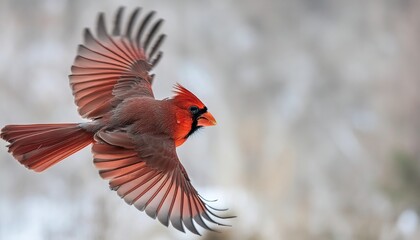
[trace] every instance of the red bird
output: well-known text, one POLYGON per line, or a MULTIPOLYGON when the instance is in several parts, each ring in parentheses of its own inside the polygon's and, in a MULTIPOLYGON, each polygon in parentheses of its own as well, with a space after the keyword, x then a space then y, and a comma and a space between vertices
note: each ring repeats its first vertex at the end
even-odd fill
POLYGON ((181 145, 199 128, 215 125, 216 121, 205 105, 192 93, 177 83, 174 97, 161 100, 155 100, 151 86, 154 75, 149 73, 163 56, 159 49, 165 37, 164 33, 155 36, 164 20, 152 21, 155 12, 149 12, 135 27, 141 8, 137 8, 131 13, 126 27, 122 30, 122 6, 117 12, 112 32, 107 31, 103 12, 99 14, 95 37, 88 28, 84 32, 84 44, 78 46, 78 54, 71 69, 70 84, 80 116, 92 120, 85 123, 14 125, 6 125, 1 131, 1 138, 9 142, 9 152, 24 166, 37 172, 41 172, 87 146, 93 144, 92 148, 94 163, 102 178, 109 180, 110 188, 115 191, 128 203, 168 226, 170 222, 177 229, 184 232, 184 226, 193 233, 198 234, 195 224, 212 231, 205 221, 220 225, 224 225, 215 220, 226 218, 215 214, 213 210, 222 211, 226 209, 216 209, 208 205, 192 185, 187 173, 178 158, 175 148, 181 145))

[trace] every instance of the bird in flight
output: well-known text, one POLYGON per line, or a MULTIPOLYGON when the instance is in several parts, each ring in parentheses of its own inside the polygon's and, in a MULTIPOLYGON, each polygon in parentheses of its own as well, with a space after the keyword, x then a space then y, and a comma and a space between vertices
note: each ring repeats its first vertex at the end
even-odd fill
POLYGON ((124 25, 123 20, 124 8, 120 7, 116 14, 111 32, 106 27, 104 13, 99 14, 95 35, 87 28, 84 32, 84 43, 78 46, 78 53, 71 68, 70 83, 79 114, 92 121, 81 123, 7 125, 1 131, 1 137, 9 143, 8 150, 22 165, 37 172, 41 172, 92 143, 93 162, 101 177, 109 181, 110 188, 129 204, 144 212, 152 218, 156 218, 165 226, 171 225, 184 233, 184 226, 193 233, 200 234, 195 225, 208 230, 215 230, 209 224, 228 226, 220 223, 220 219, 231 218, 221 216, 216 212, 227 210, 215 208, 196 191, 177 155, 176 148, 184 143, 194 132, 203 127, 216 125, 216 121, 206 106, 191 92, 179 84, 175 84, 173 97, 161 100, 155 99, 151 86, 155 75, 150 73, 162 57, 162 53, 159 49, 165 38, 165 34, 157 34, 164 20, 153 20, 155 12, 149 12, 140 20, 141 7, 133 10, 124 25))

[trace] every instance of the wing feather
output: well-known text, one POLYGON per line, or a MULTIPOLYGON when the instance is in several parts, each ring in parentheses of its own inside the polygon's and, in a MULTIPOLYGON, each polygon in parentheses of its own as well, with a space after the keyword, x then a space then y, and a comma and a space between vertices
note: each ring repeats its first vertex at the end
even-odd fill
POLYGON ((71 69, 72 73, 69 77, 72 90, 79 113, 83 117, 93 119, 100 118, 111 110, 126 98, 135 96, 154 97, 151 87, 152 79, 150 72, 162 54, 159 50, 158 57, 153 57, 163 43, 164 35, 160 34, 155 40, 155 36, 163 22, 163 19, 153 20, 155 12, 151 12, 146 15, 143 20, 138 20, 141 12, 141 8, 136 8, 128 17, 124 30, 122 30, 123 26, 123 22, 124 8, 120 7, 117 11, 113 24, 112 31, 108 32, 104 13, 99 14, 96 27, 96 36, 87 28, 84 32, 84 44, 79 46, 77 50, 78 54, 71 69), (150 53, 149 55, 142 46, 152 46, 150 53), (153 24, 151 29, 146 28, 151 23, 153 24), (143 41, 143 34, 147 34, 146 38, 143 41))
POLYGON ((133 28, 134 23, 137 18, 138 15, 141 9, 142 8, 137 7, 132 13, 129 19, 129 23, 127 25, 125 36, 129 38, 131 38, 131 36, 133 28))
POLYGON ((166 37, 166 35, 165 34, 161 34, 153 46, 151 51, 149 55, 151 60, 154 56, 154 55, 156 52, 160 47, 166 37))
POLYGON ((147 36, 143 47, 145 50, 146 53, 148 51, 148 47, 151 42, 151 41, 163 22, 163 19, 159 19, 159 20, 155 22, 155 23, 152 27, 147 36))
POLYGON ((155 14, 155 11, 152 11, 148 13, 142 22, 137 32, 136 37, 136 42, 137 46, 139 49, 143 49, 141 39, 143 35, 143 33, 147 27, 149 23, 155 14))
POLYGON ((121 29, 121 20, 124 9, 123 7, 119 7, 117 11, 116 18, 115 16, 114 23, 114 27, 112 33, 112 35, 116 36, 120 35, 121 29))
POLYGON ((92 151, 94 155, 94 164, 98 169, 102 178, 109 180, 111 189, 116 190, 118 195, 124 199, 128 204, 133 205, 138 209, 145 212, 149 216, 160 221, 163 225, 168 226, 170 222, 173 227, 183 232, 185 231, 184 227, 193 233, 200 235, 197 226, 214 231, 208 224, 223 225, 216 220, 219 216, 212 212, 213 211, 201 197, 192 185, 186 172, 176 155, 175 144, 172 139, 162 136, 153 136, 145 134, 139 136, 131 137, 124 131, 108 131, 102 130, 94 136, 97 141, 93 146, 92 151))

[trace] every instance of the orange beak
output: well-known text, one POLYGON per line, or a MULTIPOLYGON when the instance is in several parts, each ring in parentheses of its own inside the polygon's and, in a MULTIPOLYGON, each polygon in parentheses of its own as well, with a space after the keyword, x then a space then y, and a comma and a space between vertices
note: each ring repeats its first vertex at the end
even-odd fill
POLYGON ((209 126, 213 126, 217 124, 216 120, 210 112, 204 112, 198 119, 198 124, 196 125, 204 127, 209 126))

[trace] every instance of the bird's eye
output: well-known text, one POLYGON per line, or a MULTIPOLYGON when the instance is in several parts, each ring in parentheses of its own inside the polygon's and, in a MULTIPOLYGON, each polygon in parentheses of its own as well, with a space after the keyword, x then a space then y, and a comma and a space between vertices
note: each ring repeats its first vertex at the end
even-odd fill
POLYGON ((189 110, 193 115, 198 113, 199 112, 199 108, 196 106, 191 106, 189 109, 189 110))

